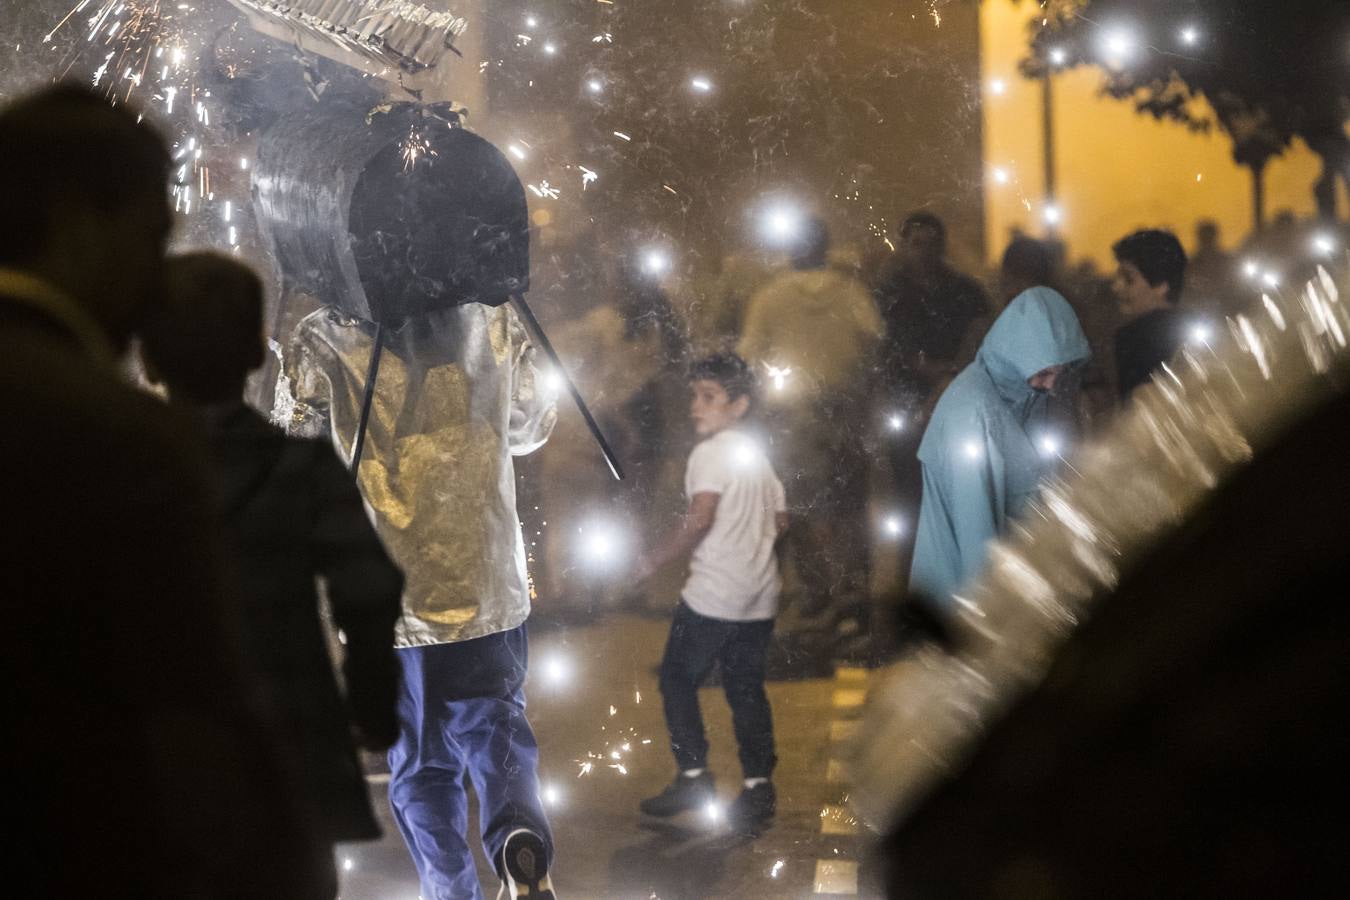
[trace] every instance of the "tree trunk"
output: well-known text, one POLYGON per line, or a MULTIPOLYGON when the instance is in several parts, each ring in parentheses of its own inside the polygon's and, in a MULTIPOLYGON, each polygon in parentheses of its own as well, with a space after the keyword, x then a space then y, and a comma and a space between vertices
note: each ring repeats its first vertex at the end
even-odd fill
POLYGON ((1338 180, 1345 178, 1346 167, 1350 164, 1350 154, 1343 157, 1339 155, 1322 155, 1323 171, 1313 187, 1313 193, 1320 220, 1327 223, 1334 223, 1338 220, 1337 197, 1338 180))
POLYGON ((1251 165, 1252 181, 1253 225, 1253 231, 1258 234, 1264 229, 1265 190, 1264 179, 1265 162, 1251 165))
POLYGON ((1337 219, 1337 193, 1338 181, 1350 178, 1350 139, 1344 131, 1343 117, 1338 114, 1321 128, 1308 130, 1304 135, 1304 139, 1310 149, 1320 158, 1323 167, 1320 177, 1313 183, 1313 194, 1319 219, 1326 223, 1334 223, 1337 219))

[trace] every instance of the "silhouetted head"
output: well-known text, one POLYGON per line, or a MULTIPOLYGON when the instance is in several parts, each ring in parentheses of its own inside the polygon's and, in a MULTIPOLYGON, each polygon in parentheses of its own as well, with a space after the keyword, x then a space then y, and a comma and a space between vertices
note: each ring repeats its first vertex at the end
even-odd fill
POLYGON ((936 214, 928 211, 918 211, 910 214, 902 223, 898 232, 899 242, 897 251, 903 264, 915 270, 929 272, 936 270, 942 265, 945 256, 947 234, 945 224, 936 214))
POLYGON ((167 195, 170 160, 162 139, 131 110, 115 106, 83 87, 63 84, 23 98, 0 113, 0 263, 39 276, 70 296, 97 321, 119 349, 162 295, 163 257, 172 221, 167 195))
POLYGON ((263 364, 264 356, 262 283, 251 269, 226 256, 205 251, 171 257, 167 266, 167 298, 160 308, 150 316, 144 329, 143 352, 151 376, 164 382, 175 399, 200 404, 217 404, 240 400, 248 374, 263 364))
POLYGON ((1217 248, 1219 243, 1219 226, 1213 219, 1202 219, 1197 223, 1195 232, 1197 248, 1208 250, 1217 248))
POLYGON ((1054 268, 1054 258, 1050 246, 1044 242, 1023 236, 1013 239, 1005 250, 1000 271, 1000 293, 1005 304, 1027 289, 1040 286, 1051 286, 1054 268))

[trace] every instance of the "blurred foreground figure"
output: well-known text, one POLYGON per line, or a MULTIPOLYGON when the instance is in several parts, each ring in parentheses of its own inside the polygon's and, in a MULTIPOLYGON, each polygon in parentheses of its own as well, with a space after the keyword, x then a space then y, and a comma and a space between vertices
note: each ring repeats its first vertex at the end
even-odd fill
POLYGON ((869 542, 866 523, 867 459, 863 441, 870 421, 868 402, 883 327, 873 301, 859 281, 827 267, 830 238, 824 221, 808 217, 792 249, 792 270, 779 275, 752 297, 738 354, 762 370, 766 416, 780 446, 775 462, 783 480, 792 521, 788 540, 793 563, 805 595, 803 612, 814 615, 829 610, 837 620, 861 621, 868 613, 869 542))
MULTIPOLYGON (((524 684, 529 656, 525 623, 531 602, 511 457, 531 453, 546 443, 556 420, 555 403, 537 389, 533 346, 511 307, 470 302, 421 314, 383 333, 383 355, 359 480, 381 536, 406 573, 404 613, 395 632, 403 678, 399 704, 400 737, 390 754, 390 800, 428 900, 464 900, 483 896, 468 837, 466 775, 477 793, 485 853, 503 879, 508 880, 508 861, 527 853, 539 896, 552 896, 546 871, 552 860, 552 837, 539 795, 537 744, 525 714, 524 684)), ((290 428, 309 435, 329 434, 349 459, 373 344, 372 327, 327 306, 306 317, 297 328, 286 371, 295 394, 290 428)))
POLYGON ((1350 478, 1338 449, 1350 440, 1350 319, 1333 278, 1321 271, 1291 302, 1266 304, 1259 314, 1239 317, 1208 354, 1180 356, 1175 375, 1143 387, 1107 433, 1074 457, 1074 470, 1044 488, 1042 503, 991 553, 991 563, 951 618, 947 647, 922 647, 876 693, 858 760, 860 813, 891 832, 877 854, 893 897, 975 897, 1343 896, 1350 884, 1343 858, 1341 784, 1350 743, 1340 722, 1350 697, 1345 661, 1350 645, 1344 582, 1350 574, 1350 478))
POLYGON ((0 552, 7 645, 0 662, 8 721, 1 759, 10 777, 6 799, 17 826, 7 837, 6 886, 15 896, 262 897, 331 897, 336 890, 332 866, 301 821, 244 677, 206 483, 204 449, 191 440, 192 424, 121 382, 115 360, 162 294, 163 256, 171 221, 166 199, 169 158, 161 140, 129 113, 80 88, 61 87, 28 98, 0 113, 0 386, 6 399, 6 422, 0 433, 0 464, 8 474, 5 509, 12 523, 0 552))
POLYGON ((909 590, 945 607, 954 593, 985 564, 989 543, 1006 531, 1011 521, 1024 511, 1056 453, 1047 451, 1054 436, 1037 432, 1046 426, 1046 399, 1070 368, 1091 356, 1087 341, 1067 300, 1049 287, 1032 287, 1019 294, 996 320, 982 344, 976 359, 953 381, 938 402, 918 450, 923 469, 923 493, 909 590))
POLYGON ((300 783, 325 840, 331 843, 379 837, 352 737, 354 731, 370 750, 386 751, 398 737, 395 709, 398 679, 392 632, 400 613, 402 577, 386 553, 366 515, 356 484, 327 441, 288 437, 243 403, 246 376, 263 363, 263 287, 252 271, 226 257, 199 252, 170 259, 165 307, 150 319, 143 342, 148 371, 165 382, 173 402, 199 421, 209 441, 225 531, 239 569, 244 644, 251 665, 263 675, 267 702, 276 714, 300 783), (317 581, 322 577, 332 620, 343 636, 345 697, 337 685, 320 615, 317 581))

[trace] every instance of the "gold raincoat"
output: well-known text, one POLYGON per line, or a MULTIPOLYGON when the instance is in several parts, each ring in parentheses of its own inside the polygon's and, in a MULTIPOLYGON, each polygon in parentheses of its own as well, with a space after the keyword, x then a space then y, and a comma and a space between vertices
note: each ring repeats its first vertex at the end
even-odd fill
MULTIPOLYGON (((467 304, 412 319, 396 329, 386 329, 374 401, 358 479, 382 540, 406 574, 403 614, 396 633, 397 646, 418 646, 467 640, 515 628, 529 616, 530 595, 511 457, 531 453, 547 441, 556 420, 555 400, 537 390, 533 346, 511 307, 467 304)), ((373 341, 373 326, 326 307, 307 316, 297 327, 278 389, 277 419, 292 433, 316 436, 329 432, 342 458, 350 459, 373 341)))

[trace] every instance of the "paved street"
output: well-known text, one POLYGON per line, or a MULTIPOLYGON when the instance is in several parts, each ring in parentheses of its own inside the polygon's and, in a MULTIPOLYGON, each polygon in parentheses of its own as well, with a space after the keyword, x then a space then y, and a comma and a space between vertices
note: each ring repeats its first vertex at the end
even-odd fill
MULTIPOLYGON (((708 814, 694 813, 674 822, 643 822, 636 801, 660 790, 674 772, 665 737, 655 673, 669 619, 616 612, 587 624, 533 623, 530 695, 531 717, 541 745, 544 794, 552 810, 558 853, 554 882, 563 898, 625 898, 687 900, 694 898, 856 896, 859 837, 842 803, 846 791, 834 753, 860 710, 867 674, 864 670, 824 668, 802 679, 785 670, 768 687, 775 714, 780 761, 775 780, 779 791, 779 814, 775 825, 757 839, 739 839, 726 834, 708 814)), ((343 846, 339 854, 345 900, 411 900, 419 895, 415 875, 388 812, 384 779, 376 774, 371 779, 386 835, 379 843, 343 846)), ((701 693, 713 751, 711 762, 724 803, 736 795, 740 780, 729 713, 719 689, 710 686, 701 693)), ((479 860, 490 897, 497 884, 479 860)))

